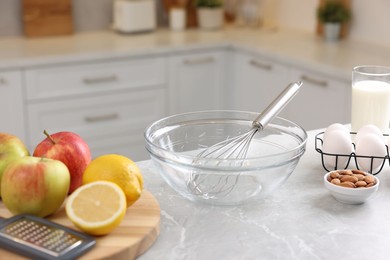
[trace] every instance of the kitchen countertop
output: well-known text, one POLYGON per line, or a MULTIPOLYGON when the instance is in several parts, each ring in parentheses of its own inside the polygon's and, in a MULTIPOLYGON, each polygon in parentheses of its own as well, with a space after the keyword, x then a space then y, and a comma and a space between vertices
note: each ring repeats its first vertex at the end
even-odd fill
POLYGON ((79 33, 69 36, 59 36, 36 38, 14 37, 0 38, 0 70, 16 69, 60 63, 102 60, 150 55, 163 55, 171 53, 179 53, 185 51, 194 51, 206 48, 219 48, 223 47, 241 50, 271 58, 277 62, 298 66, 331 75, 336 78, 350 80, 351 70, 355 65, 370 64, 390 66, 390 46, 375 45, 346 39, 339 42, 330 43, 325 41, 314 33, 283 28, 265 28, 261 29, 230 27, 225 27, 224 29, 215 31, 204 31, 196 29, 191 29, 179 32, 163 28, 157 30, 151 33, 122 35, 109 30, 103 31, 79 33))
POLYGON ((373 259, 378 260, 390 259, 388 245, 390 230, 390 175, 388 166, 377 175, 381 181, 379 191, 370 201, 360 205, 347 205, 336 201, 323 186, 323 176, 325 172, 320 163, 320 154, 314 150, 314 137, 320 130, 308 131, 307 149, 294 172, 282 186, 269 196, 255 204, 233 207, 210 206, 192 202, 181 197, 164 182, 150 160, 137 162, 144 175, 146 189, 154 195, 160 204, 161 210, 161 229, 159 237, 149 250, 138 258, 142 260, 157 259, 204 260, 213 259, 277 259, 284 260, 339 259, 348 260, 373 259))

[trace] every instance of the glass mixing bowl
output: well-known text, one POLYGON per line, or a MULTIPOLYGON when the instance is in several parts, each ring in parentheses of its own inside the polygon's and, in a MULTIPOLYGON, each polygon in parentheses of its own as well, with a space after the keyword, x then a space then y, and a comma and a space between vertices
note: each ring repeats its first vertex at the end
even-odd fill
POLYGON ((244 133, 251 129, 253 120, 257 117, 258 113, 238 111, 202 111, 170 116, 159 120, 151 124, 145 131, 146 148, 164 180, 175 190, 184 197, 192 201, 198 201, 215 205, 237 205, 258 200, 273 191, 289 178, 300 158, 305 152, 307 133, 303 128, 288 120, 278 117, 272 120, 263 130, 256 133, 250 143, 248 153, 245 159, 218 159, 198 158, 197 155, 206 148, 217 143, 244 133))

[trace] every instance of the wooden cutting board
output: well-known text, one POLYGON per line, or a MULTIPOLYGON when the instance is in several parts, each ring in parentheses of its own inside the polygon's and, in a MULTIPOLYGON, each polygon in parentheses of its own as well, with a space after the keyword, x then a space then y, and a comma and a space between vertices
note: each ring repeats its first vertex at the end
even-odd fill
POLYGON ((31 37, 45 36, 58 35, 65 35, 73 33, 72 3, 72 0, 23 0, 22 8, 23 10, 23 18, 24 32, 26 36, 31 37))
MULTIPOLYGON (((150 192, 144 190, 139 200, 127 210, 126 215, 120 225, 112 232, 106 236, 96 237, 97 242, 94 248, 79 259, 113 259, 117 260, 126 259, 126 260, 133 259, 140 255, 150 248, 158 236, 159 232, 160 216, 160 207, 157 201, 150 192)), ((76 229, 67 217, 64 208, 62 208, 49 219, 60 224, 76 229)), ((10 252, 0 249, 0 259, 27 259, 10 252)), ((0 216, 7 218, 11 216, 10 212, 6 209, 2 201, 0 204, 0 216)))

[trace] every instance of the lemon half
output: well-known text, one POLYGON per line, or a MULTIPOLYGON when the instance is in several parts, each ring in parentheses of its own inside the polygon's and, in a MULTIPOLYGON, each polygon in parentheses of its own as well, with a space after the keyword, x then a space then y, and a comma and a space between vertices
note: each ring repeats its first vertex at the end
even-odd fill
POLYGON ((121 188, 114 183, 107 181, 97 181, 82 186, 75 190, 68 198, 66 205, 66 214, 75 226, 86 233, 93 235, 104 235, 109 233, 119 225, 124 217, 125 216, 127 207, 125 194, 121 188))

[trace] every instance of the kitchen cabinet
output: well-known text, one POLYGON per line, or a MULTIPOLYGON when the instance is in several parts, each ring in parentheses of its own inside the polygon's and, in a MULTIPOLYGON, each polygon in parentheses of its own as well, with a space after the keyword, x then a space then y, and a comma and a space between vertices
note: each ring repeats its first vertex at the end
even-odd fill
POLYGON ((144 145, 143 132, 148 124, 166 115, 167 111, 166 76, 164 72, 165 58, 157 57, 80 64, 60 65, 26 70, 26 94, 27 117, 29 144, 32 148, 44 138, 43 130, 53 133, 60 131, 71 131, 79 134, 90 146, 93 157, 110 153, 118 153, 128 156, 134 160, 140 160, 148 158, 144 145))
POLYGON ((169 56, 169 69, 170 113, 173 114, 200 110, 221 109, 226 108, 226 63, 228 52, 223 50, 203 50, 205 51, 169 56))
POLYGON ((18 137, 25 142, 26 140, 25 132, 24 115, 23 99, 22 86, 22 75, 20 71, 4 71, 0 73, 0 117, 1 125, 0 132, 4 132, 12 134, 18 137))
POLYGON ((266 108, 270 103, 283 89, 288 81, 288 77, 289 68, 273 61, 254 54, 237 52, 233 52, 232 63, 233 87, 229 93, 230 109, 251 111, 256 112, 260 112, 266 108))
POLYGON ((351 99, 351 88, 349 82, 333 78, 327 75, 324 75, 317 72, 296 68, 290 68, 290 75, 291 81, 302 80, 304 83, 299 92, 289 104, 286 110, 286 117, 308 130, 327 127, 329 125, 333 123, 350 123, 351 99))
POLYGON ((241 52, 233 52, 233 77, 234 77, 232 89, 229 93, 229 98, 232 109, 244 110, 258 112, 262 112, 271 101, 286 87, 288 83, 300 80, 304 82, 302 88, 294 98, 278 115, 299 124, 307 130, 325 127, 335 122, 346 123, 350 122, 350 87, 348 82, 336 79, 331 76, 289 65, 285 65, 260 56, 241 52))

